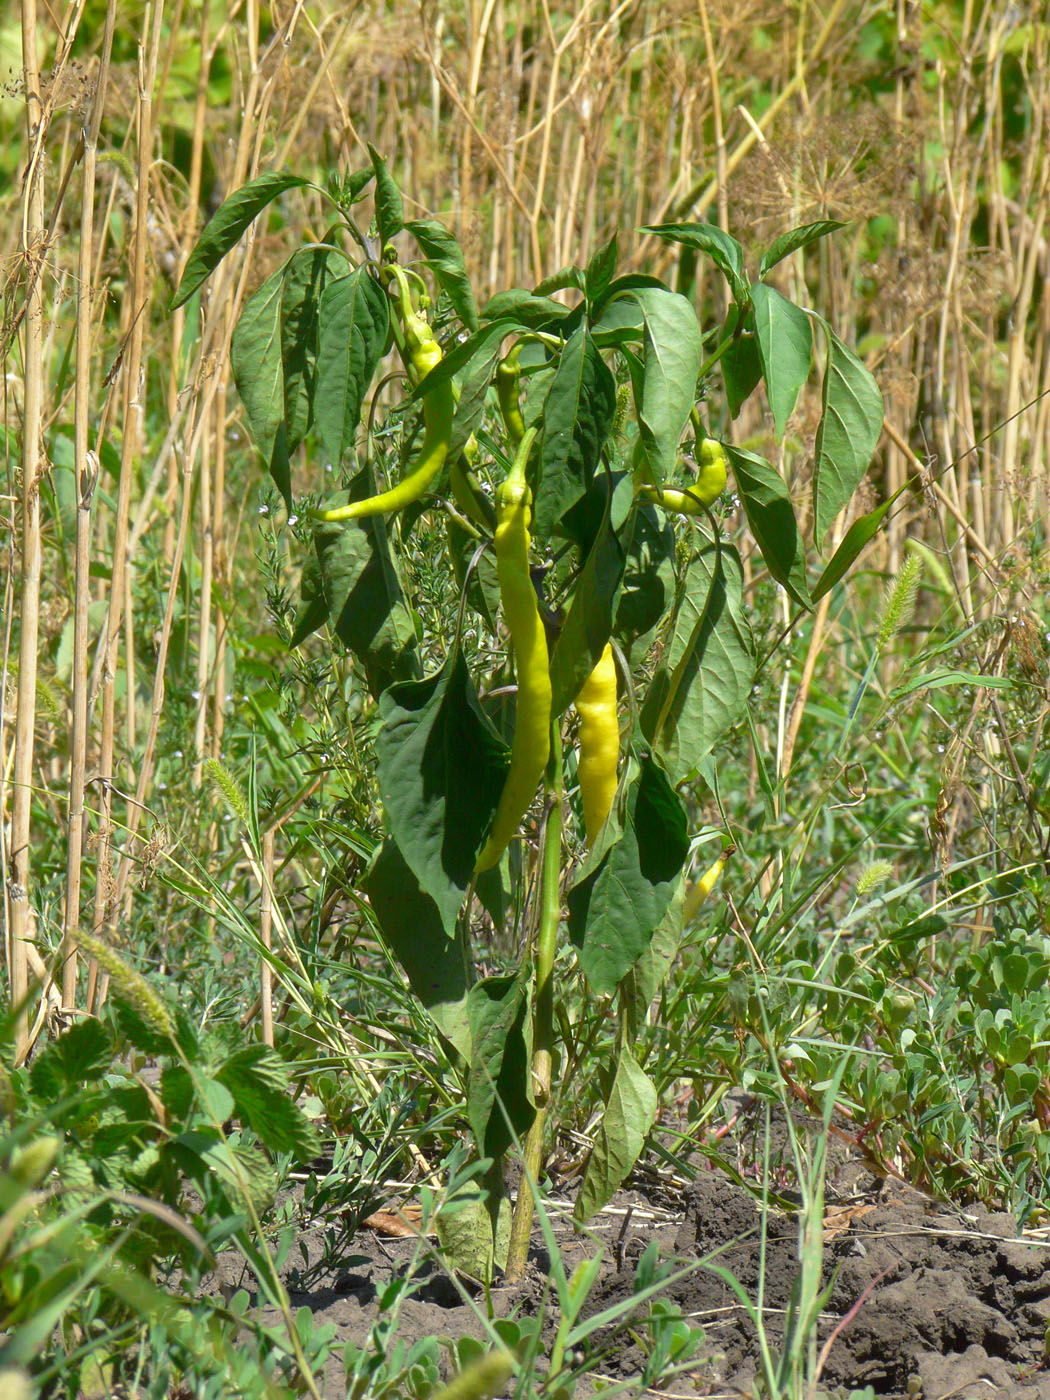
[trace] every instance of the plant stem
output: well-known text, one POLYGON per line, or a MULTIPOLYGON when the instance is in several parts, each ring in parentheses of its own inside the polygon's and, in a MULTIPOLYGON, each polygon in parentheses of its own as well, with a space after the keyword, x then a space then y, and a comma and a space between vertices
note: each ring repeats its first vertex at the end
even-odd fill
POLYGON ((560 894, 563 781, 562 747, 557 718, 552 723, 546 790, 546 813, 541 861, 539 917, 534 958, 533 1054, 531 1078, 537 1113, 525 1140, 522 1175, 512 1221, 506 1273, 508 1283, 520 1277, 525 1267, 541 1168, 543 1137, 550 1096, 552 1054, 554 1039, 554 1011, 553 978, 561 907, 560 894))

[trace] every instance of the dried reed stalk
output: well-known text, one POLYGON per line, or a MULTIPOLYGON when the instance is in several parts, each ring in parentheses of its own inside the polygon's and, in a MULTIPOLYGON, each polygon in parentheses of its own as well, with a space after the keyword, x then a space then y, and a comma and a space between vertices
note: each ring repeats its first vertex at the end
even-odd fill
POLYGON ((12 783, 11 826, 7 889, 11 1004, 16 1014, 14 1055, 20 1061, 28 1047, 28 943, 32 941, 30 835, 33 789, 41 567, 39 478, 44 466, 41 436, 45 388, 42 335, 44 312, 41 272, 45 253, 43 151, 46 132, 40 83, 37 0, 23 0, 21 25, 27 150, 28 154, 23 187, 21 249, 26 282, 23 351, 24 377, 21 507, 21 578, 19 650, 12 783))

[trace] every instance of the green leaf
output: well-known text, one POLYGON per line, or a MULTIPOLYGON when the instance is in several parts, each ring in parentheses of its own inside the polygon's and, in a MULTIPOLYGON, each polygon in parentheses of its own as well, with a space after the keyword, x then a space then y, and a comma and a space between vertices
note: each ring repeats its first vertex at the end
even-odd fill
POLYGON ((353 446, 363 404, 386 344, 389 326, 389 299, 375 278, 362 267, 328 284, 321 298, 316 381, 315 416, 322 443, 334 467, 338 468, 346 452, 353 446))
POLYGON ((820 577, 812 593, 812 600, 814 604, 842 578, 870 540, 874 537, 893 504, 910 485, 906 480, 887 500, 870 512, 860 517, 853 523, 820 577))
POLYGON ((685 877, 680 877, 671 900, 650 941, 632 969, 636 997, 635 1018, 638 1023, 644 1023, 645 1014, 661 987, 679 951, 683 932, 686 885, 685 877))
MULTIPOLYGON (((314 557, 305 564, 301 583, 302 605, 291 645, 295 646, 327 620, 335 633, 362 663, 371 692, 376 697, 391 682, 418 677, 420 668, 416 632, 389 548, 382 516, 362 520, 318 525, 314 532, 314 557)), ((350 495, 353 500, 371 494, 372 483, 366 471, 356 477, 350 495)))
POLYGON ((530 1024, 527 1017, 528 999, 524 975, 485 978, 470 989, 467 1002, 472 1040, 472 1048, 467 1095, 468 1117, 480 1155, 497 1159, 509 1148, 516 1135, 519 1139, 527 1132, 536 1114, 528 1093, 531 1062, 530 1024))
POLYGON ((571 704, 600 657, 611 635, 625 564, 622 544, 611 528, 607 510, 580 573, 570 609, 556 641, 550 663, 552 694, 552 716, 557 717, 571 704))
POLYGON ((751 294, 757 343, 770 406, 778 436, 782 436, 787 421, 794 409, 800 389, 808 376, 812 354, 812 329, 807 315, 773 288, 759 282, 752 287, 751 294))
POLYGON ((375 197, 375 214, 380 243, 384 246, 398 234, 404 226, 403 205, 401 194, 383 159, 369 142, 368 150, 376 180, 375 197))
POLYGON ((746 304, 748 296, 748 281, 744 270, 743 251, 737 240, 716 226, 703 222, 688 222, 643 226, 642 232, 652 233, 666 241, 682 244, 706 253, 725 275, 736 303, 746 304))
POLYGON ((468 1064, 471 1057, 471 1037, 467 1011, 469 957, 460 931, 454 938, 447 937, 436 905, 422 890, 395 843, 388 839, 376 856, 363 884, 384 940, 404 970, 414 993, 441 1032, 468 1064))
POLYGON ((684 296, 663 289, 641 288, 630 293, 641 308, 644 319, 644 340, 639 429, 655 485, 662 484, 674 468, 679 442, 694 405, 698 374, 702 360, 702 339, 694 308, 684 296))
POLYGON ((284 385, 284 423, 288 452, 293 452, 305 437, 313 421, 318 348, 319 313, 326 286, 334 277, 343 274, 347 261, 345 255, 333 248, 315 247, 297 250, 286 264, 281 293, 281 354, 284 385))
POLYGON ((306 186, 309 182, 304 178, 287 173, 270 172, 257 177, 240 188, 227 198, 209 221, 188 260, 170 306, 172 311, 185 303, 203 283, 226 254, 234 247, 248 227, 269 203, 289 189, 306 186))
POLYGON ((725 449, 730 460, 749 524, 771 574, 795 601, 808 609, 811 605, 806 579, 804 543, 798 526, 787 487, 779 473, 764 459, 745 450, 726 445, 725 449))
POLYGON ((612 992, 647 947, 674 894, 689 848, 685 810, 662 770, 646 755, 636 776, 628 784, 622 811, 622 834, 612 833, 593 849, 568 895, 570 937, 577 947, 580 965, 592 990, 600 994, 612 992))
POLYGON ((667 610, 675 592, 675 533, 666 516, 653 505, 642 502, 633 515, 622 539, 626 546, 623 581, 616 612, 614 633, 628 651, 637 643, 640 650, 667 610))
POLYGON ((822 541, 838 513, 848 502, 864 476, 881 434, 883 418, 883 400, 875 379, 858 358, 837 339, 826 322, 820 320, 827 342, 828 352, 822 391, 822 415, 816 436, 814 484, 815 536, 818 542, 822 541))
POLYGON ((304 1160, 316 1155, 320 1148, 315 1128, 292 1100, 288 1070, 272 1048, 262 1044, 252 1044, 236 1052, 217 1070, 215 1077, 233 1096, 238 1116, 256 1133, 263 1145, 272 1151, 291 1151, 304 1160))
POLYGON ((584 494, 600 461, 601 452, 616 410, 616 382, 584 324, 566 342, 546 399, 538 481, 534 502, 533 531, 541 539, 549 538, 559 520, 584 494))
POLYGON ((456 406, 452 433, 448 451, 448 462, 454 461, 462 451, 469 438, 482 422, 495 369, 502 353, 502 334, 482 339, 461 380, 459 400, 456 406))
POLYGON ((733 340, 723 355, 720 361, 730 418, 735 420, 743 404, 749 398, 762 376, 762 362, 756 337, 752 334, 742 333, 733 340))
POLYGON ((820 220, 793 229, 775 239, 761 259, 759 270, 759 278, 763 277, 768 270, 795 251, 847 225, 842 221, 832 220, 820 220))
POLYGON ((641 1154, 658 1109, 658 1095, 656 1087, 639 1065, 628 1046, 623 1045, 615 1076, 574 1207, 574 1218, 581 1222, 588 1220, 606 1204, 626 1179, 641 1154))
POLYGON ((381 726, 376 737, 377 773, 389 831, 424 892, 436 903, 445 931, 451 936, 473 875, 474 865, 500 797, 507 768, 506 748, 480 706, 467 665, 456 647, 436 676, 391 686, 380 699, 381 726))
POLYGON ((619 255, 618 242, 618 234, 614 233, 604 246, 594 254, 588 263, 584 276, 584 287, 587 301, 592 306, 598 302, 606 291, 615 273, 619 255))
POLYGON ((111 1035, 107 1028, 95 1018, 85 1018, 72 1024, 36 1056, 29 1071, 30 1085, 35 1094, 51 1102, 96 1081, 108 1071, 112 1062, 114 1049, 111 1035))
POLYGON ((290 510, 292 506, 288 439, 284 418, 284 378, 281 337, 281 300, 286 264, 272 274, 252 295, 245 304, 231 340, 231 364, 234 380, 243 403, 253 441, 265 460, 270 474, 290 510))
POLYGON ((494 295, 482 309, 480 315, 482 321, 493 321, 509 318, 521 325, 533 329, 554 325, 571 314, 570 309, 549 297, 536 295, 526 289, 514 288, 494 295))
POLYGON ((342 208, 350 208, 362 199, 367 188, 374 178, 375 171, 369 166, 353 172, 347 172, 340 183, 337 176, 331 181, 330 190, 342 208))
POLYGON ((429 265, 464 326, 475 332, 479 325, 477 310, 462 251, 455 237, 445 226, 435 219, 421 219, 407 222, 404 227, 416 239, 429 265))
POLYGON ((583 292, 586 286, 585 275, 582 269, 573 263, 559 269, 536 284, 532 290, 532 295, 536 297, 547 297, 550 293, 560 290, 571 289, 583 292))
POLYGON ((698 548, 685 570, 661 666, 653 678, 641 713, 641 726, 675 785, 687 778, 745 711, 754 671, 753 644, 748 616, 743 599, 743 575, 739 556, 733 547, 723 542, 717 550, 714 540, 701 529, 697 532, 698 548))

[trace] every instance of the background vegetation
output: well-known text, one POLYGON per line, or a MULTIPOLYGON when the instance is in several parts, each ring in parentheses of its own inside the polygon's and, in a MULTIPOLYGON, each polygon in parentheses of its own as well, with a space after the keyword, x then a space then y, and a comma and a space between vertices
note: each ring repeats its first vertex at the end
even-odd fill
MULTIPOLYGON (((0 28, 0 215, 3 237, 2 866, 11 1017, 4 1063, 6 1211, 16 1208, 19 1153, 53 1141, 61 1210, 46 1262, 16 1233, 18 1280, 0 1300, 0 1327, 13 1337, 35 1315, 38 1341, 81 1306, 45 1376, 76 1387, 98 1337, 135 1346, 145 1371, 169 1344, 191 1365, 230 1365, 224 1338, 172 1318, 165 1338, 135 1330, 136 1307, 165 1317, 152 1294, 130 1296, 123 1268, 173 1256, 191 1284, 208 1251, 236 1244, 282 1300, 264 1240, 288 1252, 291 1214, 270 1204, 293 1139, 302 1153, 335 1143, 306 1207, 358 1219, 389 1193, 383 1181, 430 1179, 461 1131, 437 1038, 400 988, 354 889, 377 829, 366 690, 324 634, 289 654, 302 545, 251 449, 229 365, 229 340, 242 300, 300 243, 325 233, 321 202, 289 195, 226 261, 197 320, 167 307, 185 259, 210 212, 253 173, 286 168, 315 179, 365 166, 370 141, 395 171, 409 214, 438 216, 456 232, 482 295, 583 262, 618 228, 629 265, 666 276, 717 322, 723 293, 703 264, 633 232, 643 223, 706 217, 757 250, 789 226, 831 217, 849 226, 781 264, 784 291, 824 315, 877 376, 887 406, 883 437, 864 489, 832 537, 911 480, 849 581, 802 618, 783 605, 752 617, 762 656, 750 718, 689 793, 701 868, 723 826, 737 843, 721 900, 694 925, 679 976, 644 1030, 641 1055, 664 1098, 652 1163, 686 1175, 691 1153, 715 1151, 730 1089, 817 1102, 849 1049, 836 1126, 881 1164, 928 1188, 1040 1216, 1050 1200, 1050 940, 1046 888, 1050 459, 1049 28, 1033 8, 997 1, 792 3, 397 4, 72 4, 63 12, 23 0, 22 22, 40 71, 22 76, 22 37, 13 16, 0 28), (196 1181, 195 1239, 127 1197, 183 1206, 182 1181, 196 1181), (102 1245, 113 1265, 78 1283, 62 1269, 102 1245), (236 1059, 259 1016, 273 1055, 236 1059), (45 1047, 68 1025, 93 1028, 48 1061, 45 1047), (75 1101, 88 1070, 108 1087, 100 1101, 75 1101), (160 1059, 169 1086, 160 1099, 140 1072, 160 1059), (264 944, 278 985, 272 990, 255 972, 264 944), (112 984, 122 1009, 90 1020, 112 984), (296 1084, 298 1109, 285 1113, 282 1075, 296 1084)), ((719 430, 780 467, 804 520, 819 400, 812 380, 781 444, 760 405, 719 430)), ((600 1102, 599 1085, 552 1115, 554 1160, 571 1170, 600 1102)), ((270 1374, 311 1388, 316 1355, 290 1322, 284 1341, 256 1337, 270 1374)), ((580 1001, 568 1041, 581 1057, 601 1050, 602 1010, 580 1001)), ((412 566, 417 599, 445 596, 422 539, 412 566)), ((724 512, 753 584, 761 566, 741 512, 724 512)), ((37 1353, 25 1336, 4 1359, 28 1363, 37 1353)))

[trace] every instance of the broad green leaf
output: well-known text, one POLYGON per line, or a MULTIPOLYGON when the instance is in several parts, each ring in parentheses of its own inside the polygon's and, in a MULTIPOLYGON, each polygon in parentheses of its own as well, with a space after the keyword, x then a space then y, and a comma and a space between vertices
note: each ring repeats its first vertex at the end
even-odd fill
POLYGON ((375 193, 375 216, 378 227, 380 243, 384 246, 398 234, 404 226, 403 205, 401 194, 383 159, 369 142, 368 150, 376 180, 375 193))
POLYGON ((571 704, 602 653, 610 637, 624 571, 624 554, 622 545, 610 526, 607 510, 580 573, 572 603, 550 658, 550 671, 552 690, 552 716, 559 716, 571 704))
POLYGON ((262 1044, 250 1044, 232 1055, 216 1072, 215 1077, 233 1096, 238 1116, 251 1128, 270 1151, 292 1151, 299 1159, 309 1159, 319 1151, 319 1143, 315 1129, 292 1098, 288 1068, 272 1048, 262 1044))
POLYGON ((738 241, 718 227, 704 222, 688 222, 643 226, 642 232, 652 233, 666 241, 682 244, 706 253, 724 274, 730 286, 735 302, 746 305, 748 294, 748 283, 744 268, 742 248, 738 241))
POLYGON ((583 496, 600 461, 601 452, 616 410, 616 381, 599 353, 585 325, 580 327, 565 344, 546 400, 542 441, 539 458, 539 479, 534 502, 533 531, 541 539, 549 538, 561 516, 583 496))
POLYGON ((288 440, 284 420, 284 378, 281 341, 281 297, 285 269, 283 265, 255 291, 245 304, 231 340, 231 364, 234 380, 243 403, 253 441, 265 460, 270 474, 287 505, 291 509, 291 488, 288 440))
POLYGON ((786 485, 778 472, 764 459, 752 453, 726 444, 725 449, 730 460, 749 524, 771 574, 795 601, 808 609, 811 605, 806 579, 804 545, 786 485))
MULTIPOLYGON (((417 677, 420 669, 415 629, 389 548, 382 516, 363 520, 317 525, 314 534, 314 555, 304 566, 301 584, 302 605, 291 645, 297 645, 326 621, 362 664, 372 694, 376 696, 392 682, 417 677)), ((371 493, 372 483, 364 471, 355 480, 351 494, 352 500, 371 493)))
POLYGON ((502 355, 502 335, 495 335, 479 341, 480 348, 470 361, 460 382, 460 390, 448 452, 448 461, 454 461, 462 451, 470 436, 478 427, 483 419, 490 389, 492 385, 496 366, 502 355))
POLYGON ((288 452, 294 452, 306 435, 314 419, 320 311, 326 285, 346 271, 347 258, 338 250, 321 247, 299 249, 287 262, 281 293, 281 352, 284 386, 284 422, 288 452))
POLYGON ((878 385, 870 372, 852 352, 838 340, 825 321, 821 320, 828 347, 822 394, 822 415, 816 438, 816 463, 814 477, 815 538, 819 544, 825 537, 839 511, 846 505, 864 476, 881 434, 883 418, 883 401, 878 385))
POLYGON ((269 203, 289 189, 306 186, 309 182, 304 178, 287 173, 270 172, 256 177, 229 196, 211 218, 191 254, 170 305, 172 311, 184 304, 203 283, 226 254, 234 247, 248 227, 269 203))
POLYGON ((390 833, 423 890, 436 903, 446 932, 451 936, 473 873, 474 865, 502 791, 507 766, 505 746, 482 710, 467 667, 458 649, 452 650, 438 675, 391 686, 380 698, 381 725, 375 739, 378 781, 390 833))
POLYGON ((627 296, 606 302, 598 318, 591 323, 591 332, 596 345, 601 349, 618 348, 641 343, 644 333, 644 318, 638 304, 627 296))
POLYGON ((623 316, 629 316, 640 334, 644 324, 637 303, 630 298, 624 297, 625 293, 643 289, 671 291, 665 282, 653 275, 641 273, 629 273, 612 279, 596 299, 591 309, 591 320, 592 330, 611 324, 619 325, 623 316))
POLYGON ((462 251, 455 237, 445 226, 435 219, 421 219, 407 222, 404 227, 416 239, 429 265, 464 326, 471 331, 477 331, 479 324, 477 310, 462 251))
POLYGON ((480 320, 489 322, 509 318, 521 325, 534 329, 555 324, 571 314, 570 309, 549 297, 536 295, 524 288, 514 288, 497 294, 490 299, 480 311, 480 320))
POLYGON ((584 271, 576 265, 572 264, 563 267, 543 279, 533 287, 532 292, 533 297, 547 297, 553 292, 568 289, 584 291, 586 283, 584 271))
POLYGON ((680 439, 694 405, 698 374, 702 360, 702 339, 695 312, 690 302, 679 294, 661 289, 641 288, 630 293, 642 310, 645 324, 639 426, 654 483, 660 485, 673 471, 680 439))
POLYGON ((468 1116, 479 1154, 496 1159, 527 1132, 536 1113, 528 1092, 531 1067, 531 1042, 527 987, 523 975, 487 977, 469 989, 467 1007, 473 1041, 467 1095, 468 1116))
POLYGON ((763 277, 768 270, 795 251, 847 225, 842 221, 832 220, 820 220, 793 229, 775 239, 762 257, 759 269, 759 278, 763 277))
POLYGON ((902 493, 909 488, 909 482, 904 482, 891 497, 873 510, 860 517, 853 523, 820 577, 812 593, 812 600, 814 604, 842 578, 870 540, 874 537, 891 507, 902 493))
POLYGON ((608 241, 592 257, 588 263, 584 276, 584 287, 588 304, 595 305, 605 293, 614 276, 619 256, 618 236, 615 232, 608 241))
POLYGON ((598 994, 611 993, 647 947, 674 894, 688 851, 685 810, 662 770, 646 755, 636 775, 629 780, 619 818, 619 833, 614 819, 606 828, 608 835, 593 849, 568 895, 569 931, 589 986, 598 994))
POLYGON ((749 333, 741 333, 731 343, 719 362, 722 372, 730 418, 736 419, 744 402, 749 398, 762 376, 762 362, 756 337, 749 333))
POLYGON ((660 989, 678 953, 683 932, 686 883, 683 875, 678 881, 673 896, 650 941, 633 968, 634 985, 637 1002, 635 1017, 637 1023, 642 1024, 647 1010, 660 989))
MULTIPOLYGON (((509 1197, 502 1195, 496 1203, 496 1223, 494 1228, 487 1192, 477 1189, 463 1203, 457 1201, 454 1209, 444 1208, 436 1215, 435 1226, 443 1262, 473 1278, 489 1284, 492 1280, 494 1264, 505 1267, 509 1243, 511 1208, 509 1197)), ((483 1394, 470 1391, 453 1391, 454 1400, 483 1400, 483 1394)), ((455 1386, 459 1378, 449 1384, 455 1386)))
POLYGON ((641 726, 675 785, 684 780, 744 713, 754 673, 753 641, 743 597, 743 575, 739 557, 734 547, 722 542, 720 547, 701 529, 696 532, 697 548, 685 571, 661 665, 653 678, 641 713, 641 726))
POLYGON ((72 1024, 36 1055, 29 1072, 30 1084, 34 1093, 51 1103, 89 1083, 93 1083, 109 1070, 113 1058, 114 1048, 110 1031, 97 1019, 85 1018, 72 1024))
POLYGON ((675 532, 667 517, 653 505, 643 502, 635 512, 621 541, 626 541, 623 581, 616 612, 614 633, 628 652, 637 643, 640 650, 665 613, 675 593, 675 532))
POLYGON ((625 1180, 637 1162, 655 1118, 658 1105, 657 1088, 638 1064, 627 1044, 621 1050, 615 1076, 574 1207, 574 1218, 584 1223, 605 1206, 625 1180))
POLYGON ((468 957, 461 931, 453 939, 446 936, 437 906, 422 890, 394 842, 388 839, 376 856, 363 884, 384 940, 404 970, 412 990, 442 1034, 469 1064, 471 1056, 471 1037, 467 1013, 468 957))
POLYGON ((363 267, 329 283, 321 297, 316 383, 315 416, 319 435, 333 466, 338 468, 346 452, 353 446, 363 404, 386 344, 389 326, 389 299, 377 280, 363 267))
POLYGON ((812 352, 812 329, 807 315, 773 288, 759 281, 751 289, 756 337, 770 406, 778 436, 782 436, 787 421, 794 409, 801 388, 809 374, 812 352))

